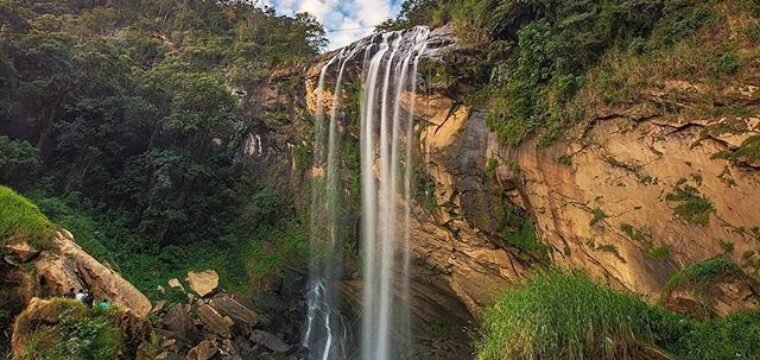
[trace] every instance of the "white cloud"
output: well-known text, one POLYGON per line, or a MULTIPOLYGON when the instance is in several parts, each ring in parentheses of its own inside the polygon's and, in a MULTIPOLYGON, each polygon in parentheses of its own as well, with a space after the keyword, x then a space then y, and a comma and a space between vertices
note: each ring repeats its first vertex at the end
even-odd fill
POLYGON ((299 12, 308 12, 315 16, 324 26, 328 32, 327 36, 330 41, 328 48, 333 49, 339 48, 372 33, 374 27, 388 18, 394 16, 398 13, 401 0, 263 0, 261 4, 275 7, 278 14, 292 15, 299 12))

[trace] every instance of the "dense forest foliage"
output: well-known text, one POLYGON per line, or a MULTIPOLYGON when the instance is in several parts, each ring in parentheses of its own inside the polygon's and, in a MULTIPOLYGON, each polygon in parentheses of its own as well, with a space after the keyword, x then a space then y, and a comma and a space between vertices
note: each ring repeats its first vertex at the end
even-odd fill
POLYGON ((239 152, 258 115, 245 111, 244 98, 236 95, 267 78, 275 69, 302 64, 326 46, 323 27, 307 13, 288 18, 240 1, 105 0, 27 1, 0 0, 0 182, 26 194, 54 221, 71 230, 86 250, 123 272, 128 279, 150 294, 171 275, 180 276, 188 268, 214 264, 229 287, 245 286, 250 265, 260 268, 268 263, 248 265, 245 258, 258 250, 255 238, 271 231, 288 232, 277 237, 294 236, 286 219, 294 217, 287 196, 242 179, 246 179, 239 152), (253 217, 262 221, 242 224, 235 219, 253 217))
MULTIPOLYGON (((395 30, 417 25, 441 26, 448 23, 462 41, 478 51, 477 60, 463 66, 449 66, 431 71, 436 78, 470 82, 473 86, 467 95, 469 103, 488 106, 488 125, 501 135, 506 143, 515 145, 537 135, 541 145, 548 145, 559 139, 567 127, 593 115, 593 109, 636 101, 641 89, 661 86, 664 79, 675 77, 701 81, 756 80, 754 66, 760 54, 756 45, 760 39, 760 6, 756 1, 742 0, 627 0, 605 1, 592 0, 572 1, 550 0, 408 0, 403 3, 399 16, 380 25, 379 30, 395 30)), ((733 115, 738 110, 714 100, 719 94, 706 94, 704 101, 707 107, 715 107, 723 114, 733 115)), ((711 109, 700 109, 702 115, 716 116, 711 109)), ((662 109, 667 112, 679 109, 662 109)))

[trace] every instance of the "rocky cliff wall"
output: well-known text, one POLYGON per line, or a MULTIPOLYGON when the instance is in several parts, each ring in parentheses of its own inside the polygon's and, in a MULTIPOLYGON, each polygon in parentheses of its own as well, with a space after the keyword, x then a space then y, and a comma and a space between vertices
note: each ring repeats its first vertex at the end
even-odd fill
MULTIPOLYGON (((756 157, 730 156, 757 139, 760 129, 757 88, 749 84, 727 84, 710 92, 723 94, 721 106, 740 104, 748 109, 749 115, 738 118, 675 118, 661 106, 674 94, 685 91, 706 91, 708 85, 669 81, 664 88, 645 90, 649 95, 618 109, 599 107, 588 118, 567 131, 563 139, 546 148, 530 140, 517 147, 507 146, 485 124, 485 108, 464 105, 462 90, 445 84, 425 83, 417 96, 405 95, 407 110, 415 100, 420 167, 429 178, 425 189, 419 189, 435 202, 418 198, 413 214, 414 254, 418 264, 446 282, 452 291, 474 315, 500 291, 521 282, 533 268, 555 265, 570 269, 579 269, 616 288, 637 292, 656 302, 667 281, 676 272, 692 264, 721 255, 739 264, 751 277, 757 278, 760 237, 760 179, 756 157), (509 242, 498 220, 506 212, 530 222, 542 249, 528 252, 509 242)), ((466 52, 452 41, 449 33, 439 34, 441 47, 434 46, 428 61, 440 62, 466 52)), ((318 72, 330 53, 307 68, 305 84, 307 109, 314 113, 318 72)), ((345 82, 357 81, 362 72, 348 70, 345 82)), ((322 94, 327 104, 331 103, 330 94, 322 94)), ((690 107, 687 97, 682 106, 690 107)))

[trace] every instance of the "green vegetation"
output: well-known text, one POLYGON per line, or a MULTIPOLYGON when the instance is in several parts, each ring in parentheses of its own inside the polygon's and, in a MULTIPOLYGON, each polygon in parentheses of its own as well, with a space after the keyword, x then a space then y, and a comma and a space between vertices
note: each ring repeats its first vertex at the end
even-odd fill
POLYGON ((6 136, 0 135, 0 166, 0 179, 3 179, 9 183, 20 183, 31 180, 36 175, 40 168, 41 162, 40 153, 38 149, 26 141, 20 141, 12 140, 6 136))
POLYGON ((604 212, 603 210, 597 207, 598 208, 593 208, 591 211, 593 215, 593 216, 589 224, 591 226, 593 226, 600 221, 604 220, 608 217, 604 212))
POLYGON ((558 156, 557 161, 558 163, 569 167, 572 166, 572 157, 568 155, 563 155, 559 157, 558 156))
MULTIPOLYGON (((685 78, 715 81, 743 78, 752 83, 750 65, 759 54, 753 40, 757 33, 757 4, 749 0, 713 1, 686 0, 562 1, 538 0, 519 1, 511 0, 406 0, 397 18, 386 22, 378 29, 397 29, 422 24, 437 26, 449 22, 461 39, 478 49, 481 63, 469 66, 484 70, 468 80, 474 81, 479 101, 488 104, 487 124, 508 144, 519 144, 528 137, 539 135, 539 144, 549 144, 558 139, 563 129, 580 119, 594 115, 590 109, 605 105, 624 104, 642 94, 643 89, 660 87, 664 80, 685 78), (738 35, 725 30, 737 26, 738 35)), ((700 106, 682 110, 670 102, 662 105, 665 112, 696 111, 702 115, 733 105, 712 102, 718 93, 709 93, 699 100, 700 106)))
POLYGON ((722 158, 752 163, 760 161, 760 136, 751 136, 744 141, 739 148, 733 151, 719 153, 718 156, 722 158))
POLYGON ((14 333, 26 340, 19 359, 28 360, 44 359, 49 360, 110 360, 119 358, 125 348, 125 342, 122 334, 117 324, 117 315, 113 309, 106 312, 88 309, 81 303, 74 300, 62 299, 58 298, 39 306, 31 311, 25 311, 19 315, 14 326, 14 333))
POLYGON ((487 179, 490 179, 495 180, 496 178, 496 168, 498 167, 499 163, 497 159, 492 158, 487 161, 486 165, 485 174, 487 179))
POLYGON ((709 359, 750 359, 760 355, 760 345, 756 340, 760 332, 760 310, 736 313, 722 319, 698 321, 649 305, 634 295, 614 292, 596 284, 583 274, 566 274, 553 271, 537 275, 520 288, 505 292, 495 306, 485 311, 477 357, 482 360, 521 359, 535 358, 546 359, 613 359, 630 358, 644 346, 663 350, 678 359, 688 360, 709 359))
POLYGON ((678 272, 672 276, 665 286, 662 293, 661 299, 665 299, 678 287, 684 287, 688 289, 695 290, 700 296, 707 287, 716 280, 741 273, 741 269, 732 261, 722 258, 714 258, 694 264, 678 272))
POLYGON ((67 194, 65 199, 54 197, 49 197, 44 194, 37 192, 33 192, 28 194, 31 199, 36 203, 40 210, 56 223, 59 226, 71 232, 77 244, 81 246, 86 252, 101 262, 111 266, 118 270, 118 265, 108 249, 104 246, 105 239, 97 223, 89 216, 72 208, 69 204, 79 204, 81 201, 81 194, 77 192, 72 192, 67 194))
POLYGON ((7 242, 28 241, 30 245, 40 250, 49 249, 53 246, 50 242, 54 232, 54 227, 35 205, 25 198, 7 187, 0 185, 0 245, 7 242))
MULTIPOLYGON (((281 16, 270 9, 255 8, 250 2, 189 0, 180 2, 149 0, 137 2, 122 1, 46 0, 26 2, 0 0, 0 125, 0 182, 32 198, 52 221, 70 229, 84 249, 116 269, 141 290, 156 298, 155 287, 172 276, 197 267, 212 267, 219 271, 223 283, 241 290, 255 274, 247 266, 265 238, 276 246, 281 239, 267 236, 289 236, 298 220, 290 195, 278 189, 276 202, 264 187, 261 173, 250 170, 241 159, 240 150, 256 128, 287 117, 285 111, 256 111, 238 91, 249 90, 278 70, 290 67, 300 68, 325 45, 324 30, 311 15, 281 16)), ((290 89, 301 80, 295 75, 281 82, 290 89)), ((9 222, 19 220, 3 215, 4 237, 9 222)), ((42 238, 44 234, 32 232, 29 236, 42 238)))
POLYGON ((620 226, 620 230, 630 239, 638 242, 642 245, 645 252, 650 258, 660 260, 669 258, 671 254, 670 248, 666 245, 656 245, 655 241, 651 234, 636 228, 627 223, 622 223, 620 226))
POLYGON ((505 205, 497 205, 494 211, 494 219, 496 220, 500 235, 506 244, 535 255, 543 256, 546 250, 546 246, 540 242, 536 234, 534 223, 529 216, 517 208, 505 205))
POLYGON ((705 226, 709 223, 710 214, 714 212, 715 210, 711 202, 707 199, 699 196, 699 192, 695 187, 688 186, 678 187, 672 192, 666 195, 666 200, 681 203, 673 210, 677 215, 689 222, 705 226))
POLYGON ((504 293, 496 305, 483 314, 483 340, 478 346, 478 358, 484 360, 499 360, 507 358, 524 359, 532 358, 551 359, 610 359, 629 353, 636 348, 639 342, 650 343, 654 341, 664 314, 631 295, 617 293, 600 287, 583 275, 575 274, 571 275, 551 272, 537 275, 519 289, 504 293))
POLYGON ((418 166, 413 169, 413 188, 415 191, 413 192, 414 200, 430 213, 436 213, 438 210, 438 204, 435 196, 436 186, 434 179, 421 167, 418 166))

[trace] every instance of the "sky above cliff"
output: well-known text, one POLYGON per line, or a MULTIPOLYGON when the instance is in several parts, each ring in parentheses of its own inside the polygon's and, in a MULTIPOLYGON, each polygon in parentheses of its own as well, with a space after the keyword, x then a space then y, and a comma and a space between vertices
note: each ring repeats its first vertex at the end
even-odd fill
POLYGON ((342 47, 373 32, 374 27, 388 18, 394 16, 398 13, 402 0, 262 0, 261 4, 275 7, 278 14, 291 15, 301 12, 307 12, 315 16, 324 26, 327 31, 327 36, 330 41, 327 49, 334 49, 342 47))

